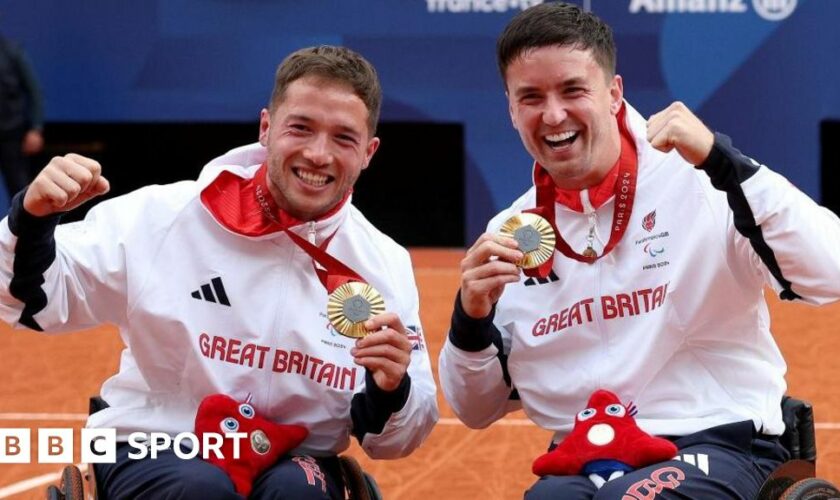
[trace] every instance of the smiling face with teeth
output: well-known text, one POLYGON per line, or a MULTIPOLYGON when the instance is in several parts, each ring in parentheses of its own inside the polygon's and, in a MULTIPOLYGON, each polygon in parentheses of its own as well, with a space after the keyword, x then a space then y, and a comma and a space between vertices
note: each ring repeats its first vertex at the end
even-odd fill
POLYGON ((368 126, 369 112, 365 104, 349 85, 336 81, 313 76, 307 76, 291 82, 272 112, 263 108, 260 118, 260 143, 267 148, 268 188, 280 208, 296 218, 305 221, 313 220, 333 209, 352 188, 362 170, 366 168, 379 145, 379 139, 373 136, 368 126))
POLYGON ((591 50, 583 50, 570 45, 551 45, 526 50, 510 63, 505 72, 505 79, 511 119, 529 153, 551 176, 557 186, 566 189, 582 189, 598 184, 617 161, 620 153, 620 136, 615 116, 621 108, 623 92, 621 77, 617 75, 609 76, 594 58, 591 50))

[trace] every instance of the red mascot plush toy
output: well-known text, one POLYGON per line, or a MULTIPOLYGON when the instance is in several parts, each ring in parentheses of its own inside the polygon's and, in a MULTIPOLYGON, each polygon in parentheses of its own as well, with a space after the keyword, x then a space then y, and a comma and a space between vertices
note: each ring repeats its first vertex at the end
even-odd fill
POLYGON ((204 433, 222 434, 237 432, 246 434, 247 438, 240 441, 239 458, 234 458, 233 447, 233 439, 224 439, 221 449, 222 459, 211 451, 205 460, 223 469, 233 481, 237 493, 247 497, 251 490, 254 479, 262 472, 275 463, 279 458, 300 445, 308 435, 308 430, 302 426, 277 424, 256 415, 254 409, 248 402, 240 403, 227 395, 215 394, 206 397, 200 404, 196 414, 195 431, 202 443, 204 433))
POLYGON ((599 488, 607 481, 621 476, 625 473, 651 464, 669 460, 675 457, 677 449, 673 443, 665 439, 651 436, 640 429, 633 418, 636 407, 623 405, 614 393, 604 390, 598 390, 590 396, 587 408, 577 414, 572 432, 551 451, 536 459, 532 467, 533 473, 539 476, 552 475, 587 475, 599 488))

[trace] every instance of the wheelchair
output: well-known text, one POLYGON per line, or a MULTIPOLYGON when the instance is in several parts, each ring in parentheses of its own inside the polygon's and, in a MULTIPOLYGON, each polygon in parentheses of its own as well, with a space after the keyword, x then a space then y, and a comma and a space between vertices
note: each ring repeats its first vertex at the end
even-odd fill
POLYGON ((790 460, 778 467, 767 479, 758 494, 756 500, 821 500, 840 499, 840 491, 832 483, 816 477, 816 446, 813 407, 807 402, 784 396, 782 402, 782 412, 786 430, 780 438, 781 444, 788 450, 791 456, 790 460))
POLYGON ((829 482, 816 477, 816 451, 815 430, 812 406, 807 402, 784 396, 781 405, 785 430, 780 439, 781 445, 789 451, 790 459, 775 469, 759 490, 755 500, 840 500, 840 491, 829 482))
MULTIPOLYGON (((49 485, 46 491, 46 500, 108 500, 97 493, 97 485, 93 466, 89 467, 87 472, 83 475, 80 469, 73 465, 68 465, 62 471, 59 485, 49 485), (87 497, 85 493, 85 482, 88 482, 87 497)), ((339 455, 339 463, 345 486, 345 500, 382 500, 382 494, 374 478, 364 471, 356 459, 348 455, 339 455)), ((89 415, 109 406, 100 396, 90 397, 89 408, 89 415)))

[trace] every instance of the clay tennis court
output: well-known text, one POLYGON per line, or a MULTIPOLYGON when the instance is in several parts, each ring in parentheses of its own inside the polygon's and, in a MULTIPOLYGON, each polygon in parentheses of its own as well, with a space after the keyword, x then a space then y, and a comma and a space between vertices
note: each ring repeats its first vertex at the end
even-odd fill
MULTIPOLYGON (((520 499, 524 489, 536 479, 530 472, 531 460, 545 450, 550 434, 529 423, 520 411, 481 431, 470 430, 459 423, 439 392, 441 419, 428 441, 409 458, 396 461, 369 461, 355 445, 350 451, 377 480, 386 499, 520 499)), ((106 326, 84 332, 53 337, 12 330, 0 323, 0 363, 4 372, 0 385, 0 427, 20 427, 33 429, 32 440, 37 439, 35 429, 50 427, 79 429, 83 425, 88 396, 97 393, 103 380, 116 371, 121 343, 114 328, 106 326)), ((817 422, 818 476, 840 483, 840 384, 838 380, 840 349, 840 304, 819 308, 781 302, 770 296, 773 330, 788 363, 788 393, 813 402, 817 422)), ((459 281, 458 264, 463 254, 463 250, 416 250, 412 252, 421 299, 421 314, 433 367, 436 375, 437 358, 447 330, 453 297, 459 281)), ((64 466, 60 464, 0 464, 0 498, 24 499, 43 498, 44 486, 64 466)))

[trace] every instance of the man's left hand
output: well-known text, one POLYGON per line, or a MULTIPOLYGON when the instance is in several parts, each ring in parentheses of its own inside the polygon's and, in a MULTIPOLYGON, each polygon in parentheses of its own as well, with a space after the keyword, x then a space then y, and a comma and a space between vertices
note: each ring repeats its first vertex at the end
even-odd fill
POLYGON ((406 334, 406 330, 398 316, 394 313, 382 313, 366 321, 365 326, 371 333, 357 341, 355 346, 351 351, 356 363, 370 370, 377 386, 384 391, 389 392, 394 391, 400 384, 406 373, 410 362, 411 344, 406 334))
POLYGON ((682 102, 676 101, 665 109, 651 116, 647 123, 647 139, 654 148, 663 152, 669 152, 674 149, 687 161, 696 166, 702 164, 708 157, 714 144, 714 135, 682 102))

